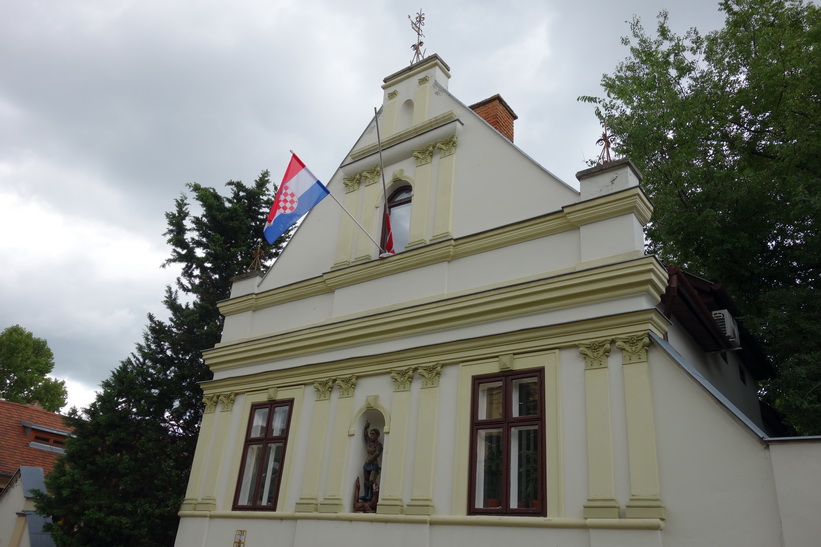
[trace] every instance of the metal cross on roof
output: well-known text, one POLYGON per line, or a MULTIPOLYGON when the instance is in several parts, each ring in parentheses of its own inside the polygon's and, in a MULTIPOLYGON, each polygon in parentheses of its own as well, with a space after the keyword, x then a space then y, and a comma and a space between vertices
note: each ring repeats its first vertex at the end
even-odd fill
POLYGON ((262 270, 262 266, 261 261, 263 253, 261 247, 261 243, 259 243, 256 249, 253 253, 253 259, 249 267, 248 272, 258 272, 262 270))
POLYGON ((602 135, 596 142, 596 144, 603 147, 602 151, 599 155, 599 163, 608 163, 612 161, 610 152, 612 145, 616 138, 616 136, 609 133, 606 124, 604 122, 602 135))
POLYGON ((410 47, 414 52, 414 54, 410 64, 413 64, 424 59, 425 51, 421 49, 424 43, 421 39, 424 35, 421 28, 424 26, 425 15, 420 9, 413 20, 409 14, 408 17, 411 22, 411 27, 417 34, 417 42, 410 47))

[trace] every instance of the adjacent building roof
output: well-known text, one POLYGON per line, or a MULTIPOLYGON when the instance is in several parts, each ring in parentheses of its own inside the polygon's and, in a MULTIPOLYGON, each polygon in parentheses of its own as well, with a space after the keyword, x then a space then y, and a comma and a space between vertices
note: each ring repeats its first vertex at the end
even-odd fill
POLYGON ((734 346, 718 325, 712 314, 716 310, 727 309, 734 318, 738 318, 738 310, 722 285, 701 278, 683 271, 674 266, 668 265, 669 282, 666 291, 661 297, 662 309, 666 316, 674 318, 682 324, 693 337, 703 350, 708 352, 736 350, 741 352, 743 361, 756 380, 771 378, 775 373, 774 367, 754 338, 748 332, 739 320, 736 324, 739 331, 740 343, 734 346))
POLYGON ((29 405, 0 400, 0 477, 8 478, 14 475, 21 466, 41 467, 46 474, 51 470, 56 459, 63 451, 63 442, 72 429, 65 424, 63 415, 47 411, 36 405, 29 405))

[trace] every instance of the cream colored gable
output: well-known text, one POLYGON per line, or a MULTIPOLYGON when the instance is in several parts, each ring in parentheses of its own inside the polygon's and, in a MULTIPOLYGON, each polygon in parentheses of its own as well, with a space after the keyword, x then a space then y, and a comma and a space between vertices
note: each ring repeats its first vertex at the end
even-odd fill
POLYGON ((579 201, 579 193, 534 162, 471 110, 448 92, 449 68, 435 55, 424 62, 385 78, 384 97, 378 120, 382 144, 381 169, 376 124, 372 120, 327 184, 332 194, 308 214, 281 256, 255 291, 262 291, 291 284, 354 265, 378 260, 379 250, 373 240, 379 241, 386 188, 388 194, 401 185, 409 184, 414 191, 408 251, 437 242, 468 236, 545 214, 579 201), (343 211, 340 202, 356 221, 343 211))

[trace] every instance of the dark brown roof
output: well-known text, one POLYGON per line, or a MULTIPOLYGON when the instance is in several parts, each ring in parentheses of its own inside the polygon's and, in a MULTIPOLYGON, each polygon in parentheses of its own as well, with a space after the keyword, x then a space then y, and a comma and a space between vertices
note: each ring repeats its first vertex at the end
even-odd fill
POLYGON ((35 440, 35 436, 53 439, 64 439, 72 429, 64 423, 64 416, 33 406, 0 400, 0 475, 12 476, 20 466, 42 467, 45 473, 49 472, 59 454, 59 446, 35 440))
POLYGON ((745 328, 742 321, 738 320, 738 310, 726 290, 720 285, 688 273, 674 266, 668 265, 668 286, 661 298, 662 310, 667 317, 673 318, 686 329, 703 350, 708 352, 737 350, 718 326, 712 315, 715 310, 728 309, 737 321, 741 340, 740 353, 745 366, 757 380, 769 378, 774 375, 775 369, 757 342, 745 328))

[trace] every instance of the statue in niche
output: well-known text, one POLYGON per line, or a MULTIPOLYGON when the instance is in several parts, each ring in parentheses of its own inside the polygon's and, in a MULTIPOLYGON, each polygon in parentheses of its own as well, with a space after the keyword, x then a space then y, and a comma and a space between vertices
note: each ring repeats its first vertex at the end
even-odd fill
POLYGON ((370 422, 366 422, 364 429, 364 440, 366 448, 366 459, 363 466, 364 478, 364 493, 359 499, 359 501, 371 501, 373 497, 374 486, 379 473, 381 470, 379 459, 383 451, 383 446, 379 439, 380 434, 379 430, 375 428, 369 430, 370 422))

